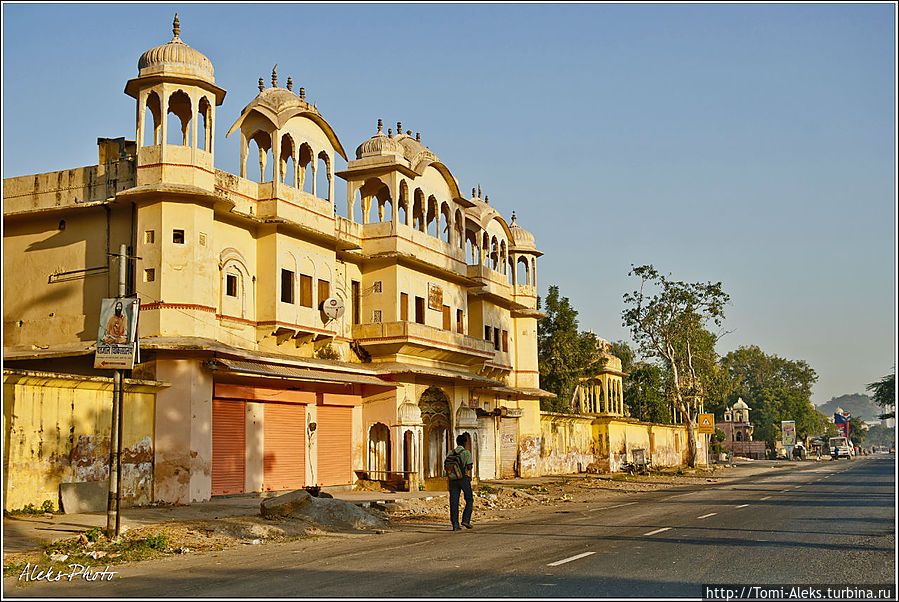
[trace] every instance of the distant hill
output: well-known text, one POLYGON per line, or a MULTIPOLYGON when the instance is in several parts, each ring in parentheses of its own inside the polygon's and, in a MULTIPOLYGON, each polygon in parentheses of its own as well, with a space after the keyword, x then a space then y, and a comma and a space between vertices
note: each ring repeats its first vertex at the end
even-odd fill
POLYGON ((841 408, 845 411, 849 411, 853 417, 857 417, 870 422, 879 421, 878 416, 885 411, 872 402, 871 398, 867 395, 863 394, 846 394, 834 398, 822 405, 817 406, 817 409, 826 416, 832 417, 837 408, 841 408))

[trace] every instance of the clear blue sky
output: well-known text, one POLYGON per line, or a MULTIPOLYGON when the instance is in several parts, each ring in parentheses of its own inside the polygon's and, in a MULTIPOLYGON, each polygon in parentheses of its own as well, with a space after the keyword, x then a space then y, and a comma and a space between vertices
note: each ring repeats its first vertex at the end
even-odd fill
POLYGON ((83 4, 3 5, 3 177, 24 175, 96 163, 96 137, 134 136, 135 102, 122 93, 126 80, 136 75, 141 52, 170 40, 173 12, 180 13, 182 39, 212 59, 217 83, 229 92, 217 115, 216 167, 237 172, 238 141, 223 136, 277 62, 282 85, 290 75, 333 126, 349 154, 374 132, 377 118, 416 131, 457 177, 464 192, 480 183, 491 202, 508 217, 513 208, 546 254, 538 264, 539 292, 556 283, 580 313, 580 326, 610 340, 630 339, 621 323, 622 295, 636 284, 627 274, 631 264, 650 263, 677 279, 722 281, 732 300, 719 353, 755 343, 768 353, 809 361, 820 377, 812 399, 820 404, 839 394, 860 392, 896 365, 896 125, 895 4, 841 4, 345 5, 83 4))

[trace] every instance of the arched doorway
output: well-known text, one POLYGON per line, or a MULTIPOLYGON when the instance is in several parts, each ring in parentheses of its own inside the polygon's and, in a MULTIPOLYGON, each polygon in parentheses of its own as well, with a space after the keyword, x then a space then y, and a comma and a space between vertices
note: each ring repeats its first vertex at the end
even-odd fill
POLYGON ((382 423, 377 423, 372 425, 369 431, 369 446, 368 469, 376 471, 390 471, 390 436, 388 427, 382 423))
POLYGON ((446 455, 451 449, 450 442, 450 410, 449 401, 446 395, 440 388, 431 386, 423 393, 419 401, 424 429, 424 456, 425 478, 435 478, 443 475, 443 462, 446 455))

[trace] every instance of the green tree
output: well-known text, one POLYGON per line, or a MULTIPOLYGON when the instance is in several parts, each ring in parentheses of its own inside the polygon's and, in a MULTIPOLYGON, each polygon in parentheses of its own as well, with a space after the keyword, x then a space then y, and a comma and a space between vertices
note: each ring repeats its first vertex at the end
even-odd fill
POLYGON ((581 333, 578 329, 578 312, 572 307, 568 298, 560 296, 558 286, 550 286, 544 303, 538 298, 538 307, 548 316, 538 322, 537 342, 538 346, 538 367, 540 374, 541 387, 557 395, 555 399, 541 399, 541 409, 545 411, 564 412, 571 412, 571 396, 582 375, 593 360, 596 347, 596 336, 589 332, 581 333))
POLYGON ((878 381, 871 383, 866 386, 866 390, 873 392, 872 400, 874 403, 888 411, 878 416, 882 419, 895 418, 895 372, 883 377, 878 381))
POLYGON ((657 365, 644 362, 631 367, 630 376, 624 381, 623 392, 623 397, 632 417, 648 422, 671 423, 670 405, 666 391, 666 376, 664 370, 657 365))
POLYGON ((851 417, 848 424, 848 429, 849 439, 857 446, 861 446, 867 435, 867 431, 864 427, 864 421, 857 417, 851 417))
POLYGON ((703 370, 714 357, 702 352, 711 336, 714 354, 714 336, 704 327, 711 323, 720 326, 724 317, 724 307, 730 297, 723 291, 721 283, 688 283, 672 280, 661 274, 651 264, 632 268, 629 274, 641 279, 638 289, 623 296, 627 307, 622 314, 624 325, 629 328, 642 356, 661 360, 668 371, 668 390, 686 425, 688 444, 688 464, 694 467, 697 453, 695 427, 697 416, 702 407, 701 400, 703 392, 703 370))
POLYGON ((726 400, 726 405, 732 405, 738 398, 742 398, 752 410, 751 419, 755 427, 753 438, 757 440, 765 440, 770 449, 780 437, 781 421, 792 420, 796 422, 797 437, 823 434, 827 429, 827 419, 811 404, 811 387, 817 379, 815 371, 803 360, 796 361, 765 353, 756 345, 737 348, 720 359, 720 377, 724 381, 719 390, 720 399, 726 400))

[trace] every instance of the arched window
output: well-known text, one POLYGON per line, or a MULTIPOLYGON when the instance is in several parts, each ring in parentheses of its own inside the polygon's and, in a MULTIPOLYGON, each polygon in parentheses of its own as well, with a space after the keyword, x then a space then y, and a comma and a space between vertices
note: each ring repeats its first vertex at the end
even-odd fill
POLYGON ((450 208, 447 203, 442 203, 441 208, 442 223, 441 226, 442 240, 448 244, 451 244, 452 238, 452 216, 450 208))
POLYGON ((152 140, 151 145, 157 145, 161 143, 161 129, 162 125, 161 118, 161 102, 159 96, 152 90, 147 96, 144 114, 143 127, 143 138, 141 142, 142 146, 147 146, 147 141, 148 137, 152 140))
POLYGON ((295 147, 292 139, 290 135, 286 134, 281 137, 281 144, 279 160, 280 176, 281 183, 286 183, 291 186, 295 186, 297 175, 296 164, 294 160, 295 147), (289 172, 288 168, 291 164, 293 167, 291 178, 287 178, 289 172))
POLYGON ((426 232, 432 236, 439 239, 439 216, 437 200, 433 195, 428 197, 427 204, 426 227, 426 232))
POLYGON ((456 238, 460 249, 464 250, 466 241, 465 232, 465 220, 461 210, 457 209, 455 215, 455 224, 454 222, 456 238))
POLYGON ((315 166, 313 160, 314 154, 308 143, 302 143, 299 149, 297 167, 299 168, 298 183, 298 188, 309 194, 313 194, 313 190, 315 166))
POLYGON ((519 257, 517 268, 517 285, 531 285, 530 276, 530 264, 527 257, 519 257))
POLYGON ((491 240, 491 247, 490 264, 492 269, 495 270, 497 269, 499 261, 499 247, 497 238, 494 236, 491 240))
POLYGON ((187 94, 180 90, 176 90, 169 98, 167 113, 176 116, 178 121, 168 118, 167 145, 181 145, 188 146, 192 110, 191 101, 187 94))
POLYGON ((200 101, 198 111, 199 120, 198 143, 198 148, 210 152, 212 147, 211 142, 211 106, 205 95, 200 101))
POLYGON ((316 196, 326 200, 330 200, 330 184, 331 180, 330 165, 330 160, 326 152, 323 151, 318 154, 318 159, 316 177, 316 196))
MULTIPOLYGON (((259 183, 271 180, 273 178, 267 177, 267 167, 269 160, 269 152, 271 149, 271 136, 267 133, 262 131, 258 131, 250 137, 248 143, 254 143, 257 149, 259 169, 259 183)), ((273 167, 268 170, 269 175, 272 173, 273 167)))
POLYGON ((507 275, 506 246, 505 240, 501 240, 500 244, 499 263, 499 270, 505 275, 507 275))

